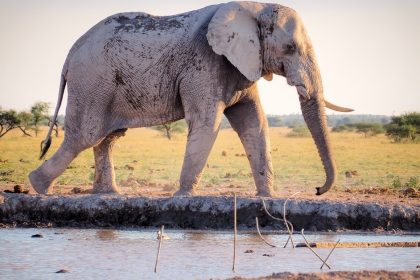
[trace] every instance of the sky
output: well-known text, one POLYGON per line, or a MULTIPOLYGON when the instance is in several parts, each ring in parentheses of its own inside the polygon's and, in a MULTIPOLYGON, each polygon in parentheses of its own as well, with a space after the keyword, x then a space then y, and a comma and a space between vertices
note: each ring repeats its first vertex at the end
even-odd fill
MULTIPOLYGON (((359 0, 345 1, 323 0, 296 0, 270 1, 288 6, 296 10, 303 20, 314 47, 322 75, 325 96, 328 101, 355 109, 354 114, 373 114, 396 115, 406 112, 420 110, 420 0, 375 0, 363 1, 359 0)), ((141 11, 157 15, 171 15, 219 3, 219 1, 201 0, 174 1, 164 0, 147 1, 137 0, 74 0, 70 1, 58 0, 0 0, 0 106, 4 109, 29 110, 30 106, 39 101, 45 101, 51 103, 51 114, 56 104, 61 70, 68 52, 74 42, 92 26, 107 16, 121 12, 141 11)), ((300 113, 298 98, 295 88, 288 86, 284 78, 277 75, 272 82, 259 81, 259 90, 265 112, 269 114, 283 114, 300 113)), ((66 94, 60 112, 64 113, 66 94)))

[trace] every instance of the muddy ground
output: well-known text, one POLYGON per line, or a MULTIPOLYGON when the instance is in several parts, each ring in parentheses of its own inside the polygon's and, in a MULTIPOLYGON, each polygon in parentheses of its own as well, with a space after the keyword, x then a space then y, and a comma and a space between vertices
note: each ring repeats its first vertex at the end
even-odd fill
MULTIPOLYGON (((168 228, 197 229, 229 229, 233 227, 233 196, 160 197, 146 197, 134 195, 98 195, 88 194, 66 195, 36 195, 5 193, 0 193, 0 222, 5 226, 47 226, 104 227, 157 227, 163 224, 168 228)), ((295 230, 324 231, 357 230, 386 231, 420 231, 420 206, 417 202, 412 204, 398 203, 385 203, 354 201, 349 202, 313 199, 298 198, 290 200, 287 205, 287 218, 293 223, 295 230)), ((255 229, 255 216, 259 219, 260 227, 267 229, 283 229, 283 224, 270 218, 265 212, 260 198, 238 196, 237 210, 238 214, 238 227, 245 229, 255 229)), ((284 198, 265 199, 268 211, 277 217, 281 217, 283 212, 284 198)))
MULTIPOLYGON (((297 192, 299 193, 294 196, 299 199, 304 199, 318 201, 338 202, 347 203, 358 202, 375 203, 383 205, 401 204, 405 205, 420 206, 420 189, 411 188, 393 189, 378 187, 343 188, 335 188, 320 196, 315 196, 315 189, 294 185, 284 186, 273 194, 273 198, 286 198, 297 192)), ((128 179, 119 183, 120 193, 124 195, 133 195, 151 197, 170 197, 179 189, 175 184, 163 183, 155 183, 142 180, 128 179)), ((207 185, 199 187, 196 191, 198 196, 226 196, 235 194, 245 197, 254 197, 256 192, 255 186, 244 186, 232 184, 220 184, 218 185, 207 185)), ((81 185, 56 185, 53 190, 53 194, 59 195, 78 194, 90 194, 93 186, 81 185)), ((24 184, 0 183, 0 192, 8 190, 12 191, 16 185, 23 191, 27 191, 31 194, 37 194, 29 185, 24 184)))
MULTIPOLYGON (((328 280, 332 279, 337 280, 370 280, 374 279, 387 280, 400 280, 398 279, 411 280, 420 279, 420 270, 418 271, 399 272, 381 271, 369 271, 347 272, 339 272, 317 273, 276 273, 270 276, 258 278, 246 278, 247 279, 265 280, 272 279, 297 280, 328 280)), ((245 278, 235 277, 237 278, 231 278, 231 280, 244 280, 245 278)))

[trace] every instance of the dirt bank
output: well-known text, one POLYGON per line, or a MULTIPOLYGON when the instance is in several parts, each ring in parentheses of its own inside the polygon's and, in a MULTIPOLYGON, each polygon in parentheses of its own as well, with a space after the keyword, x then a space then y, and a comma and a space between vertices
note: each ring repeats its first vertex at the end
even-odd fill
MULTIPOLYGON (((107 195, 80 195, 50 196, 0 193, 0 223, 7 225, 33 226, 40 225, 96 227, 136 226, 145 227, 156 227, 164 223, 166 227, 175 228, 204 229, 227 229, 232 228, 233 197, 227 196, 210 196, 156 198, 133 196, 107 195)), ((296 231, 302 228, 313 231, 344 230, 407 230, 416 231, 420 230, 420 206, 395 204, 383 205, 376 203, 348 203, 300 199, 289 201, 287 206, 288 218, 294 225, 296 231)), ((265 214, 260 198, 238 197, 238 225, 242 228, 255 228, 255 217, 258 216, 262 228, 279 228, 279 223, 274 221, 265 214)), ((285 199, 274 198, 266 200, 267 207, 272 214, 281 217, 285 199)))
MULTIPOLYGON (((301 273, 297 274, 291 273, 277 273, 270 276, 258 278, 252 278, 253 279, 263 280, 272 279, 297 280, 327 280, 331 279, 338 280, 346 280, 350 279, 355 280, 369 280, 373 279, 390 280, 395 280, 400 279, 411 280, 420 279, 420 271, 399 272, 381 271, 360 271, 356 272, 339 272, 317 273, 301 273)), ((246 279, 244 278, 237 277, 235 278, 230 278, 233 280, 241 280, 246 279)), ((251 278, 245 278, 250 280, 251 278)))
MULTIPOLYGON (((335 243, 337 242, 313 242, 309 243, 309 246, 313 248, 368 248, 391 247, 420 247, 420 242, 418 241, 411 241, 406 242, 341 242, 337 244, 335 243)), ((307 247, 307 244, 303 243, 298 243, 297 242, 296 247, 307 247)))

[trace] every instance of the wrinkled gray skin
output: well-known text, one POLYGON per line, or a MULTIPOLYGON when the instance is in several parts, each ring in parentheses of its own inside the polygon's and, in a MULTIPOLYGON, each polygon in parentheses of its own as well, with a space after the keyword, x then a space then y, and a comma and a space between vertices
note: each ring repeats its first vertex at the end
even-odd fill
POLYGON ((256 82, 262 75, 270 80, 270 75, 275 74, 285 76, 289 84, 297 87, 304 117, 315 141, 326 172, 326 183, 318 190, 318 194, 324 193, 334 184, 336 173, 327 131, 322 84, 313 49, 302 23, 295 11, 279 5, 244 2, 233 2, 212 6, 175 16, 157 17, 142 13, 124 13, 111 16, 98 23, 78 40, 70 51, 63 68, 57 113, 66 83, 68 87, 68 101, 65 124, 65 138, 61 146, 55 154, 29 175, 32 186, 39 193, 49 193, 53 182, 82 150, 93 147, 95 159, 95 179, 93 191, 97 193, 108 193, 117 192, 111 155, 112 145, 128 128, 153 126, 185 118, 188 125, 188 141, 177 195, 190 195, 194 193, 211 149, 218 133, 223 113, 240 137, 249 160, 259 196, 270 196, 272 192, 273 175, 267 121, 260 102, 256 82))

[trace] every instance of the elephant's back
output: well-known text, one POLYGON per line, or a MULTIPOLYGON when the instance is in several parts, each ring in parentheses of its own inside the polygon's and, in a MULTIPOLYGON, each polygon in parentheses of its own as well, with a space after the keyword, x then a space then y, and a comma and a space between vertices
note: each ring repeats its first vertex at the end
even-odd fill
POLYGON ((97 69, 105 66, 131 68, 137 72, 145 70, 165 56, 176 53, 179 49, 186 48, 194 38, 194 34, 203 24, 209 20, 217 9, 217 6, 210 6, 202 9, 173 16, 153 16, 149 14, 141 12, 132 12, 115 14, 106 18, 94 26, 78 39, 71 49, 67 58, 68 69, 73 70, 72 72, 80 72, 81 67, 97 69))
POLYGON ((103 20, 93 27, 77 41, 70 52, 68 59, 67 85, 69 94, 68 104, 92 104, 103 109, 112 108, 112 123, 121 123, 117 126, 131 127, 157 124, 183 117, 183 111, 178 94, 180 74, 188 65, 188 61, 193 60, 198 38, 204 49, 209 47, 204 35, 208 22, 216 10, 214 6, 179 15, 164 17, 157 17, 142 13, 124 13, 111 16, 103 20), (130 123, 123 121, 129 119, 130 123))

